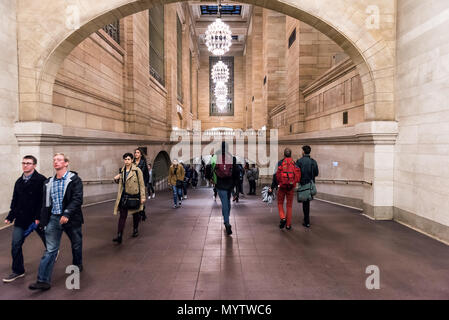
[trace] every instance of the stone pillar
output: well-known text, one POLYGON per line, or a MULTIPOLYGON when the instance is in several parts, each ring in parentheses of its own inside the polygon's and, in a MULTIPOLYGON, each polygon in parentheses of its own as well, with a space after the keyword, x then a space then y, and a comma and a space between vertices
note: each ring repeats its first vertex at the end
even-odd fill
POLYGON ((364 153, 364 180, 367 182, 372 182, 372 186, 365 186, 363 203, 364 207, 364 213, 368 216, 376 220, 392 220, 394 211, 394 151, 396 139, 398 132, 398 123, 390 121, 377 121, 373 122, 366 122, 356 125, 356 136, 360 141, 365 141, 370 145, 369 150, 364 153))
POLYGON ((286 16, 264 8, 263 16, 264 34, 264 80, 263 84, 264 100, 264 109, 268 114, 276 107, 285 102, 287 90, 286 89, 286 50, 287 48, 285 44, 286 22, 286 16))
POLYGON ((167 101, 167 125, 168 137, 174 125, 175 127, 178 122, 177 109, 177 69, 176 32, 176 8, 177 4, 170 4, 165 6, 165 28, 164 32, 165 38, 165 61, 166 79, 167 101))
POLYGON ((0 204, 0 221, 4 221, 2 215, 8 211, 12 194, 12 187, 15 181, 19 176, 21 167, 20 162, 22 154, 19 152, 17 143, 14 134, 14 123, 18 117, 18 78, 17 43, 16 28, 17 24, 16 19, 17 12, 16 1, 12 0, 5 0, 0 2, 0 10, 5 28, 2 28, 2 35, 0 38, 0 45, 3 49, 0 53, 0 104, 1 108, 0 121, 0 154, 3 159, 7 159, 8 165, 4 165, 0 166, 0 173, 3 182, 0 187, 0 192, 3 200, 0 204))
POLYGON ((251 99, 252 101, 253 128, 257 130, 267 125, 267 110, 264 110, 263 105, 263 94, 262 90, 264 77, 263 72, 263 23, 262 19, 263 9, 260 7, 254 7, 252 18, 252 31, 251 38, 252 54, 251 52, 252 60, 252 95, 251 99))

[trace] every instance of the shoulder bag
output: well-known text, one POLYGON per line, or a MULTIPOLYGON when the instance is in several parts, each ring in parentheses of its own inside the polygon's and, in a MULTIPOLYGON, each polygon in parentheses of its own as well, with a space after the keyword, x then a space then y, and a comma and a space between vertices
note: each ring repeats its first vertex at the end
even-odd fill
POLYGON ((297 200, 299 203, 313 200, 313 197, 317 194, 317 190, 316 185, 313 180, 314 173, 313 172, 313 161, 311 164, 311 170, 312 178, 309 183, 303 185, 298 188, 297 193, 297 200))
POLYGON ((131 195, 126 193, 126 186, 125 173, 126 169, 125 168, 123 175, 123 183, 124 193, 122 201, 124 208, 130 209, 132 210, 139 209, 140 205, 141 205, 140 200, 140 184, 138 175, 138 171, 136 170, 137 179, 139 186, 139 193, 135 195, 131 195))

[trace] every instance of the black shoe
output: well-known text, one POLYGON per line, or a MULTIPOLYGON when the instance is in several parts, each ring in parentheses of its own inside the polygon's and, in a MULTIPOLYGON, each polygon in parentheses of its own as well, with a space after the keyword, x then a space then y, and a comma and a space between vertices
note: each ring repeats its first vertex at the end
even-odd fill
POLYGON ((293 228, 291 226, 287 226, 286 229, 287 230, 291 230, 293 228))
POLYGON ((303 223, 303 226, 307 228, 310 228, 310 224, 303 223))
POLYGON ((38 282, 29 285, 29 289, 32 290, 40 290, 45 291, 50 289, 51 287, 51 285, 47 283, 43 282, 42 282, 36 281, 38 282))
POLYGON ((12 274, 11 274, 7 277, 3 279, 3 282, 8 283, 12 282, 17 279, 25 276, 25 273, 19 274, 13 272, 12 274))
POLYGON ((286 223, 286 219, 281 219, 280 222, 279 228, 282 229, 285 227, 286 223))
POLYGON ((138 229, 134 229, 132 236, 133 237, 137 237, 138 235, 138 229))
POLYGON ((146 221, 147 217, 146 213, 143 211, 141 213, 141 217, 142 221, 146 221))
POLYGON ((123 243, 122 242, 122 233, 118 233, 117 237, 113 239, 113 242, 117 242, 119 244, 123 243))
POLYGON ((76 265, 78 268, 80 273, 81 272, 83 271, 83 265, 76 265))
POLYGON ((231 225, 225 225, 227 235, 231 235, 232 233, 231 225))

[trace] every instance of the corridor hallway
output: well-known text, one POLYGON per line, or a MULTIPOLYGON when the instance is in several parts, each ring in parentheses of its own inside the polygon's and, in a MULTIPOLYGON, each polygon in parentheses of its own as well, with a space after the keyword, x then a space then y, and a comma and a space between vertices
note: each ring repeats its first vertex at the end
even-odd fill
MULTIPOLYGON (((55 265, 51 290, 37 293, 28 290, 28 285, 36 279, 38 265, 43 249, 37 235, 31 235, 24 244, 26 277, 9 284, 0 283, 0 299, 186 299, 258 299, 449 299, 449 247, 439 242, 392 221, 373 221, 362 216, 358 211, 319 201, 311 203, 311 229, 304 229, 298 204, 294 203, 293 227, 291 231, 278 229, 279 219, 276 206, 263 203, 259 196, 246 196, 237 203, 233 203, 231 212, 232 236, 226 236, 222 222, 220 201, 214 202, 211 189, 203 188, 195 190, 190 189, 181 209, 172 209, 172 194, 168 191, 158 192, 155 199, 147 200, 149 219, 141 225, 139 238, 131 238, 133 220, 128 218, 122 245, 118 246, 111 241, 116 232, 118 218, 112 215, 113 201, 84 208, 84 270, 81 275, 81 290, 67 290, 65 268, 71 264, 72 256, 68 239, 64 234, 59 258, 55 265), (364 272, 371 264, 380 268, 380 290, 366 290, 365 282, 369 275, 364 272)), ((10 273, 10 247, 12 227, 0 231, 0 271, 3 277, 10 273)))

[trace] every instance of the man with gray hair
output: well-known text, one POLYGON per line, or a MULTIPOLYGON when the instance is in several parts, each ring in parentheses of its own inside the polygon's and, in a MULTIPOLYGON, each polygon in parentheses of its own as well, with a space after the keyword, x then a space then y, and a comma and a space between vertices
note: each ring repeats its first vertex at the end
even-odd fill
POLYGON ((37 282, 30 285, 28 289, 35 290, 47 290, 51 288, 51 277, 55 261, 60 245, 61 237, 64 230, 71 242, 73 258, 73 264, 79 268, 79 272, 83 270, 82 259, 82 225, 84 222, 81 207, 83 200, 83 184, 77 173, 68 170, 69 160, 63 153, 56 153, 53 158, 53 165, 56 171, 56 175, 46 180, 44 184, 44 201, 41 213, 40 220, 41 224, 45 227, 45 232, 47 248, 41 260, 38 273, 37 282))

